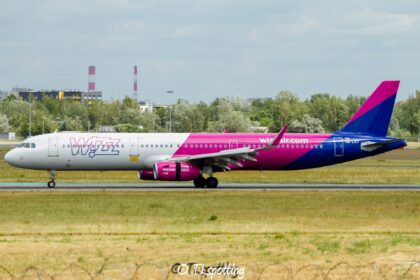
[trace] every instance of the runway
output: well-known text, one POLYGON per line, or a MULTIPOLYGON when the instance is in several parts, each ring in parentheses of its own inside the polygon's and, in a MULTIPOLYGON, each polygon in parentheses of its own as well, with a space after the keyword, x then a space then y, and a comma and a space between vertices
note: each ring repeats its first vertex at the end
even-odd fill
POLYGON ((0 183, 0 191, 89 191, 97 191, 101 190, 118 191, 203 191, 290 191, 377 191, 420 191, 420 184, 416 185, 377 185, 355 184, 265 184, 261 183, 259 184, 251 183, 247 184, 239 183, 221 183, 217 189, 210 189, 206 188, 200 189, 193 187, 192 183, 147 183, 149 184, 140 183, 76 183, 56 182, 56 187, 52 189, 47 188, 46 183, 0 183))

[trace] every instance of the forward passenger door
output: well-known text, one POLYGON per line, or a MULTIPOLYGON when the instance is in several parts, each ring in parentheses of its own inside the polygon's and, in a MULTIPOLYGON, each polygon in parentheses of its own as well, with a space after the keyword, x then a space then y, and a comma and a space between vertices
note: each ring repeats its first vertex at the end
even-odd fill
POLYGON ((57 157, 59 156, 58 151, 58 137, 56 136, 52 136, 48 138, 48 157, 57 157))

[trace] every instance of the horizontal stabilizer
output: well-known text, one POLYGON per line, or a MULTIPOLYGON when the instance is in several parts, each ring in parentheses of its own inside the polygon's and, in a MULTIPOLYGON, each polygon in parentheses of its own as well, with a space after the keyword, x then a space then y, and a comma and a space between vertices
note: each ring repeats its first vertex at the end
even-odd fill
POLYGON ((379 142, 368 141, 361 143, 361 148, 362 150, 370 152, 378 149, 385 146, 395 142, 404 141, 400 139, 390 139, 392 140, 388 140, 379 142))

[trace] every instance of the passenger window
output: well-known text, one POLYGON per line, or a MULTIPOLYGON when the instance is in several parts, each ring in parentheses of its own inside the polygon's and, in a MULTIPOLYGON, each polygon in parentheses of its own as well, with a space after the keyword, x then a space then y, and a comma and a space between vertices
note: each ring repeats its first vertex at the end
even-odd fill
POLYGON ((31 148, 35 148, 35 146, 36 148, 35 143, 31 143, 31 148))

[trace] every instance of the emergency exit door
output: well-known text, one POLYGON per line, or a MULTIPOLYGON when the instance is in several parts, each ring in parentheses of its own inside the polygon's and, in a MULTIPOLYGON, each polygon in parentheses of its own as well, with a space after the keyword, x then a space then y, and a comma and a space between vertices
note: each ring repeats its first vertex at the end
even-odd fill
POLYGON ((129 155, 132 156, 139 156, 139 139, 137 138, 130 138, 130 151, 129 155))

